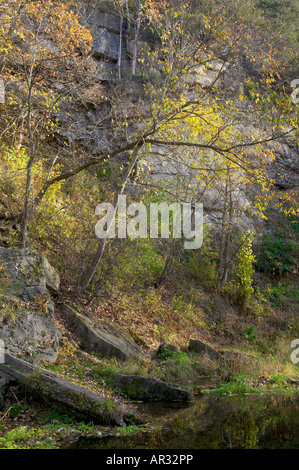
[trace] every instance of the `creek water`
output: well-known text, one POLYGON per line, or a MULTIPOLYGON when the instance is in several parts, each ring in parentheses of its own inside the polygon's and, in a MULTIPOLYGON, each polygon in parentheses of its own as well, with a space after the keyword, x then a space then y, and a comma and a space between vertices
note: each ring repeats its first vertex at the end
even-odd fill
POLYGON ((136 404, 139 412, 151 416, 155 423, 159 423, 163 428, 135 434, 131 436, 111 437, 107 436, 103 439, 81 440, 77 443, 78 447, 85 448, 112 449, 222 449, 226 448, 263 449, 299 449, 299 394, 293 394, 277 394, 241 395, 218 397, 210 395, 204 395, 188 406, 163 403, 142 403, 136 404))

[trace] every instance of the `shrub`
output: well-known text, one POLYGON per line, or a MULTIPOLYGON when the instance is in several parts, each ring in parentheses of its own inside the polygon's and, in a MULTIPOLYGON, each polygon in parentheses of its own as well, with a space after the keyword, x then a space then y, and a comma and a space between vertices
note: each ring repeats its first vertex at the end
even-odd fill
POLYGON ((248 232, 240 237, 241 247, 237 256, 238 258, 237 273, 239 290, 239 294, 243 305, 247 307, 249 304, 251 296, 254 290, 252 286, 252 277, 254 270, 252 265, 255 260, 252 249, 253 236, 252 232, 248 231, 248 232))
POLYGON ((298 247, 294 240, 288 238, 285 233, 276 231, 273 235, 268 233, 263 236, 262 248, 258 260, 257 267, 260 272, 269 272, 275 275, 280 275, 287 272, 293 272, 297 265, 296 256, 298 249, 298 247))

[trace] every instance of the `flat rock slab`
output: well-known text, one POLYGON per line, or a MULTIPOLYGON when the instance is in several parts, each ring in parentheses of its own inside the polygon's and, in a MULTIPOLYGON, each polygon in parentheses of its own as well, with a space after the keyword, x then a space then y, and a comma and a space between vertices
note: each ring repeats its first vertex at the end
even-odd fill
POLYGON ((176 385, 162 381, 157 379, 134 375, 116 375, 114 381, 115 388, 123 395, 127 398, 135 400, 154 401, 187 401, 191 400, 191 394, 189 391, 181 389, 176 385))
POLYGON ((215 360, 218 361, 222 359, 222 355, 220 351, 218 351, 207 344, 199 340, 190 338, 189 342, 189 346, 188 347, 189 351, 199 354, 206 354, 211 360, 215 360))
POLYGON ((80 342, 80 347, 85 351, 92 354, 96 353, 103 357, 115 357, 120 360, 133 359, 143 359, 146 357, 142 350, 137 345, 132 342, 120 331, 111 327, 111 332, 109 332, 94 326, 92 322, 86 317, 80 314, 70 307, 65 305, 61 309, 62 316, 72 328, 80 342))
MULTIPOLYGON (((58 338, 56 326, 53 313, 49 312, 42 314, 40 312, 27 309, 23 307, 17 310, 15 321, 6 323, 0 321, 0 339, 3 341, 8 352, 14 355, 22 354, 23 357, 27 356, 30 361, 35 362, 42 360, 54 362, 58 355, 58 338)), ((3 305, 0 305, 0 316, 3 305)))
POLYGON ((0 376, 16 381, 26 387, 28 391, 42 398, 47 403, 73 415, 81 419, 101 424, 123 425, 123 419, 124 411, 110 400, 99 396, 89 390, 74 384, 58 377, 52 372, 37 367, 20 359, 14 357, 9 354, 5 354, 5 363, 0 363, 0 376))

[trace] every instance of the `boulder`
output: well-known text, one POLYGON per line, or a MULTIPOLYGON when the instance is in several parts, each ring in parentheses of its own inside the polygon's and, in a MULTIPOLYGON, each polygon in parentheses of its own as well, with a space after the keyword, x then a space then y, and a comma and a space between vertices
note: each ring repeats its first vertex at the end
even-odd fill
MULTIPOLYGON (((20 354, 34 362, 42 360, 54 362, 58 355, 58 339, 56 327, 54 319, 53 310, 41 313, 30 309, 22 308, 18 308, 18 303, 13 304, 10 302, 14 306, 16 318, 11 323, 10 319, 6 324, 6 320, 2 321, 0 317, 0 337, 4 342, 6 350, 14 354, 20 354)), ((2 303, 0 307, 0 313, 2 306, 6 310, 7 303, 2 303)))
POLYGON ((80 314, 70 307, 65 304, 61 309, 61 316, 65 319, 76 335, 80 342, 80 347, 85 351, 92 354, 96 353, 103 357, 115 357, 120 360, 133 359, 145 359, 145 355, 139 347, 129 339, 119 330, 116 327, 108 326, 95 327, 93 323, 86 317, 80 314))
POLYGON ((102 28, 98 28, 94 37, 92 46, 93 52, 94 57, 105 57, 110 59, 117 62, 119 55, 119 47, 120 39, 119 35, 110 32, 106 29, 102 28))
POLYGON ((37 294, 44 294, 47 288, 54 291, 59 291, 60 278, 58 273, 50 264, 45 256, 30 248, 26 249, 17 249, 0 247, 0 266, 2 267, 0 281, 2 287, 6 282, 7 293, 20 297, 23 301, 32 301, 37 294))
POLYGON ((190 339, 189 341, 189 345, 188 347, 189 351, 199 354, 206 354, 211 360, 215 360, 219 361, 222 357, 221 353, 202 341, 195 339, 190 339))
POLYGON ((55 361, 58 354, 58 340, 56 326, 54 318, 54 305, 48 290, 55 291, 59 289, 60 280, 59 275, 44 256, 31 249, 16 249, 0 247, 0 338, 3 342, 6 350, 13 354, 21 354, 30 358, 34 361, 40 360, 55 361))
POLYGON ((105 12, 104 12, 97 8, 97 6, 93 6, 84 3, 84 4, 80 5, 79 14, 80 12, 80 22, 86 27, 91 30, 92 34, 96 29, 96 28, 101 27, 116 33, 120 33, 120 24, 121 26, 120 16, 115 15, 105 12))
POLYGON ((51 291, 57 292, 59 290, 60 282, 60 277, 58 273, 51 265, 47 259, 44 255, 40 255, 41 257, 42 264, 45 278, 45 283, 48 290, 51 291))
POLYGON ((92 421, 100 424, 123 425, 123 419, 124 411, 110 400, 97 395, 89 390, 60 378, 52 372, 37 367, 25 361, 16 358, 9 354, 5 354, 5 364, 0 364, 0 375, 8 379, 16 381, 25 386, 28 391, 42 399, 48 404, 89 422, 92 421))
POLYGON ((181 389, 179 386, 153 378, 149 378, 135 375, 116 375, 114 381, 115 388, 124 396, 127 398, 135 400, 154 401, 187 401, 191 399, 191 394, 189 391, 181 389))

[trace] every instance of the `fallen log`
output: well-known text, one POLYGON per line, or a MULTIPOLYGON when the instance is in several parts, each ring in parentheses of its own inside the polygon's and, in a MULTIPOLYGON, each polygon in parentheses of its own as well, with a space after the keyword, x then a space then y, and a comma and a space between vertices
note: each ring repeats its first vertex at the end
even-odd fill
POLYGON ((4 363, 0 363, 0 377, 4 377, 11 380, 16 381, 26 387, 29 392, 40 397, 47 403, 55 407, 71 414, 85 421, 92 421, 99 424, 106 424, 122 426, 123 422, 124 410, 110 399, 99 396, 89 390, 60 378, 54 373, 41 368, 6 353, 4 363))

